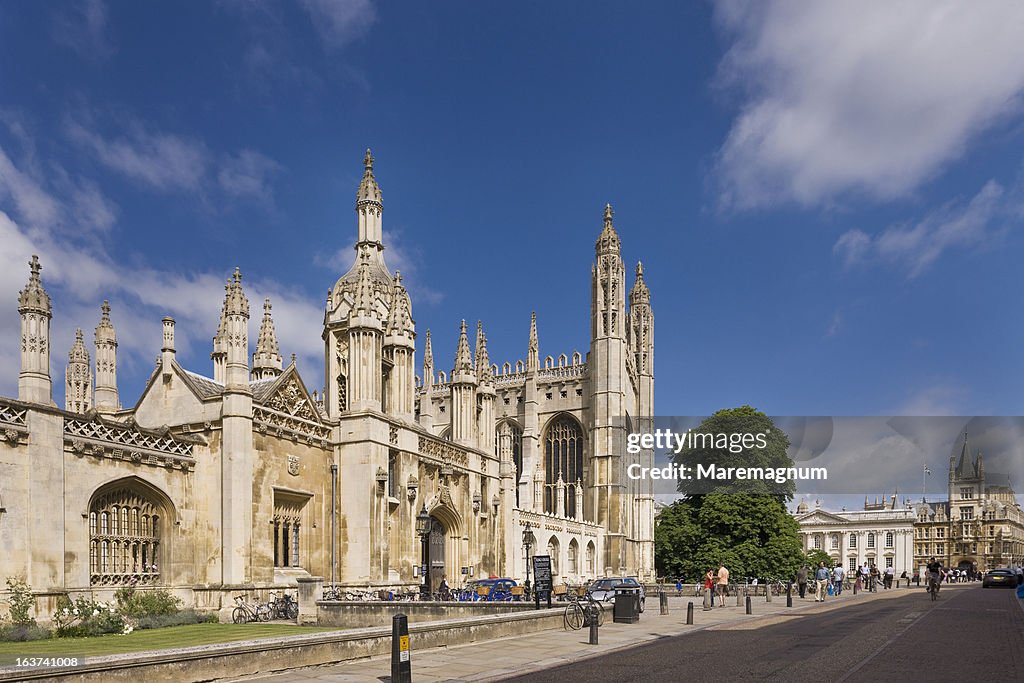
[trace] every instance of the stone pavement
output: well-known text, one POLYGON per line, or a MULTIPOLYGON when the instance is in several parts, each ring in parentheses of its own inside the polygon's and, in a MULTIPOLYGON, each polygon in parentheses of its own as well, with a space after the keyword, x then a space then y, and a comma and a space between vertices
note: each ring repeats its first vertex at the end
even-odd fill
MULTIPOLYGON (((415 683, 454 683, 492 681, 553 667, 631 647, 661 638, 712 629, 752 629, 778 622, 788 613, 815 613, 840 609, 843 605, 907 595, 907 587, 872 593, 863 591, 854 596, 849 591, 818 604, 809 596, 802 600, 794 594, 794 606, 787 609, 785 596, 775 597, 769 604, 763 596, 752 598, 752 615, 746 615, 744 606, 735 606, 735 597, 727 599, 727 606, 704 612, 700 598, 669 598, 669 615, 660 616, 657 595, 649 595, 648 607, 637 624, 617 624, 612 622, 610 610, 606 610, 604 626, 600 630, 600 645, 588 645, 588 629, 579 631, 547 630, 527 635, 418 651, 412 642, 412 670, 415 683), (691 599, 694 603, 694 626, 685 625, 686 605, 691 599)), ((293 670, 244 680, 271 683, 303 683, 311 681, 355 683, 386 683, 390 677, 390 656, 378 656, 328 666, 293 670)), ((979 585, 970 583, 945 586, 943 591, 979 585)), ((924 589, 911 587, 910 591, 924 589)))

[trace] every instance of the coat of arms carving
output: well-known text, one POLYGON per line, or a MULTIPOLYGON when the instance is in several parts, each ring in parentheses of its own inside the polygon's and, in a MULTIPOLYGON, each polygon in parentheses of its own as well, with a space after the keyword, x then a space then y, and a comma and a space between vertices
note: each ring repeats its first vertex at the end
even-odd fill
POLYGON ((289 474, 296 477, 299 473, 299 460, 298 456, 290 455, 287 458, 287 469, 289 474))

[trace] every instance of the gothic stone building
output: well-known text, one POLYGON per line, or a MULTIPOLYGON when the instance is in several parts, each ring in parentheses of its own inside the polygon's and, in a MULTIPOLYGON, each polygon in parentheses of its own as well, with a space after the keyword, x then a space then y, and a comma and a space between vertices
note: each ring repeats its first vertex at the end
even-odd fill
POLYGON ((571 581, 607 574, 653 575, 653 493, 623 476, 628 455, 616 448, 630 419, 653 414, 653 314, 640 265, 627 299, 627 279, 611 207, 606 207, 592 272, 590 353, 541 357, 536 318, 531 320, 525 362, 491 364, 482 325, 477 324, 474 353, 463 322, 450 374, 436 370, 429 332, 419 340, 409 294, 384 261, 381 194, 368 151, 356 201, 358 235, 354 265, 329 289, 323 325, 324 378, 315 392, 293 363, 283 366, 268 300, 252 356, 248 334, 250 307, 238 269, 227 281, 220 321, 212 347, 212 376, 183 367, 175 356, 174 319, 164 318, 161 355, 137 402, 123 407, 117 388, 116 315, 104 301, 91 360, 80 330, 67 359, 65 408, 53 405, 50 362, 52 306, 34 256, 28 282, 20 294, 21 360, 17 398, 0 401, 0 576, 23 575, 38 594, 43 619, 55 594, 91 591, 104 598, 121 585, 165 586, 199 608, 222 609, 239 589, 263 590, 314 574, 350 587, 416 587, 423 553, 414 518, 424 509, 431 516, 428 567, 434 586, 447 573, 450 583, 491 574, 525 577, 524 528, 529 522, 537 542, 530 554, 551 554, 556 578, 571 581), (422 354, 422 375, 417 377, 417 346, 422 354))
POLYGON ((972 457, 966 433, 958 459, 950 457, 947 500, 929 503, 923 502, 916 508, 917 520, 915 526, 915 561, 919 569, 925 566, 931 557, 941 560, 946 567, 982 570, 1003 567, 1021 566, 1024 562, 1024 516, 1009 482, 998 484, 989 481, 986 476, 983 457, 980 452, 972 457))

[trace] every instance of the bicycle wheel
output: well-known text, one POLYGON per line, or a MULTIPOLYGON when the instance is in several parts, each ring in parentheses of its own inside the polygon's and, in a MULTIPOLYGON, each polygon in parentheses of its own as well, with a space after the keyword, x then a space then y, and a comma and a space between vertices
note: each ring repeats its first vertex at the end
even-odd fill
POLYGON ((564 616, 564 628, 567 630, 578 630, 582 628, 584 620, 584 615, 581 607, 577 602, 572 602, 566 606, 564 616))
POLYGON ((604 625, 604 605, 600 602, 592 602, 592 604, 595 608, 596 606, 598 626, 600 627, 604 625))
POLYGON ((290 602, 287 606, 287 618, 292 619, 297 619, 299 612, 298 604, 295 602, 290 602))
POLYGON ((237 624, 241 624, 247 622, 247 616, 246 611, 243 607, 239 606, 233 609, 232 615, 232 619, 233 623, 237 624))
POLYGON ((257 605, 255 615, 256 619, 254 620, 265 622, 269 621, 271 617, 271 613, 270 608, 266 605, 259 604, 261 605, 257 605))

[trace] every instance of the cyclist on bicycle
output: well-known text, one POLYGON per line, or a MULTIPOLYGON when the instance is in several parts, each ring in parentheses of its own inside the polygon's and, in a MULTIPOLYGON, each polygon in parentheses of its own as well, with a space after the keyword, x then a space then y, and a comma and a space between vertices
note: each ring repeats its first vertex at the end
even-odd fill
POLYGON ((933 590, 938 591, 942 573, 942 566, 941 562, 932 557, 930 561, 927 565, 928 576, 929 580, 928 589, 929 593, 933 590))

